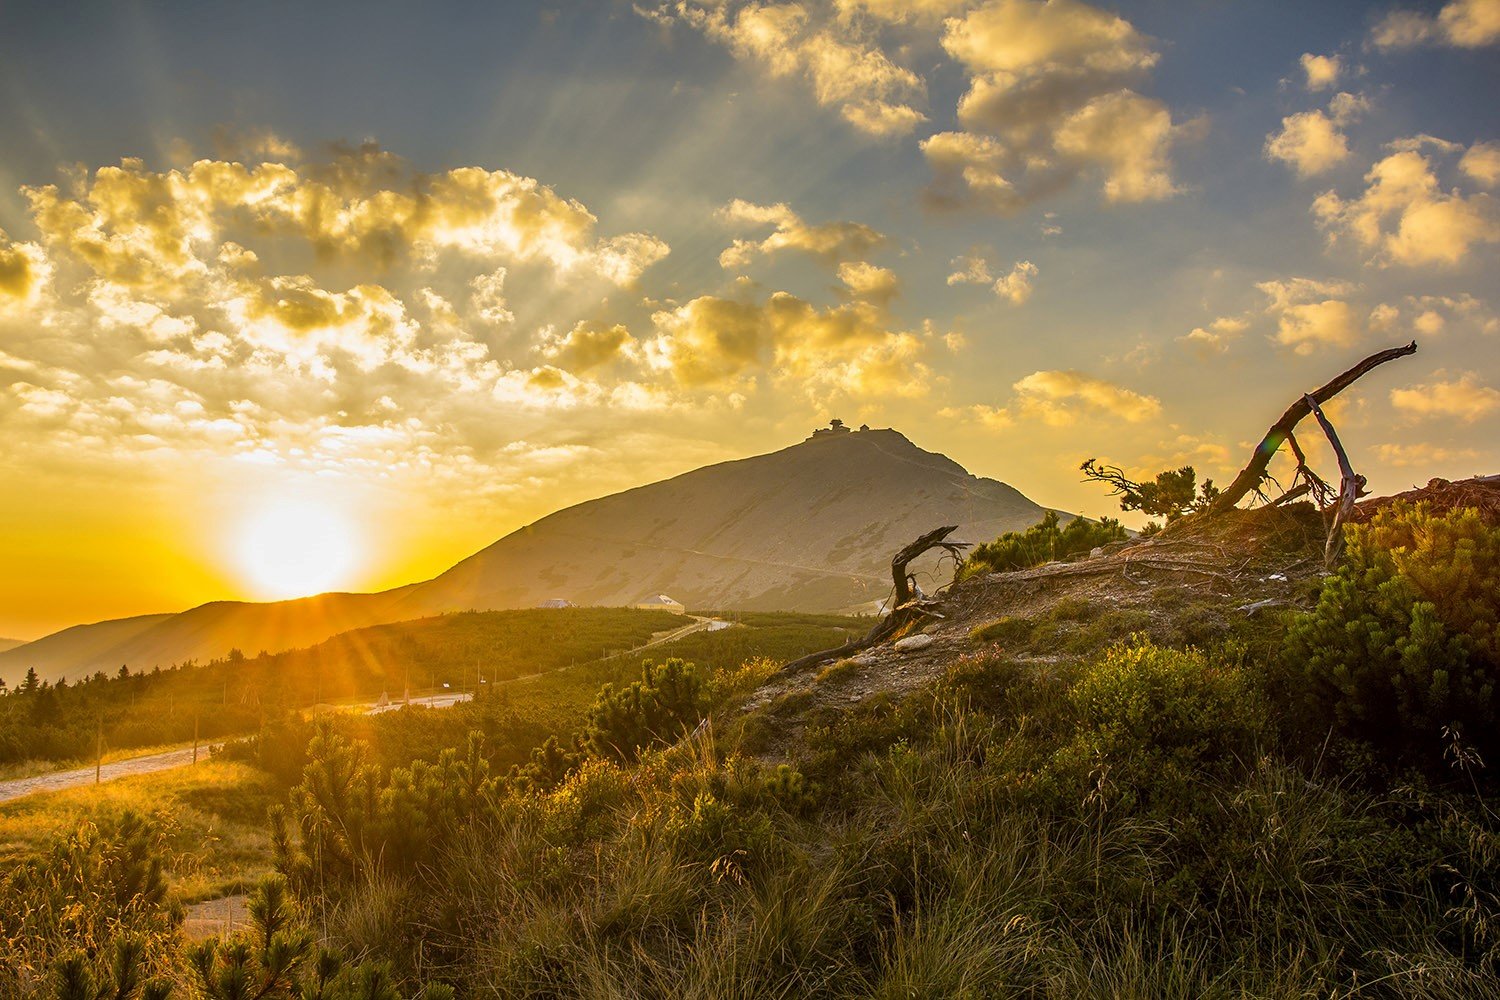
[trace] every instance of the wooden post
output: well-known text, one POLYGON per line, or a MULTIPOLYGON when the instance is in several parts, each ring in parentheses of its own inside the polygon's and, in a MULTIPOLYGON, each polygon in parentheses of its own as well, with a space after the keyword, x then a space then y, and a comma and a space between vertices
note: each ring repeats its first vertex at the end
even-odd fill
POLYGON ((195 723, 193 745, 193 757, 192 761, 195 765, 198 761, 199 731, 199 716, 195 713, 195 723))
POLYGON ((102 714, 99 717, 96 739, 96 786, 102 783, 102 714))

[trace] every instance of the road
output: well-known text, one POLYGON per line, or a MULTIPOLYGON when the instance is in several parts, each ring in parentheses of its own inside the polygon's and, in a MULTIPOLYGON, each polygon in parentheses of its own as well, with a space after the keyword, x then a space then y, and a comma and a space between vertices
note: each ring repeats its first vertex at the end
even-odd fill
MULTIPOLYGON (((96 777, 95 767, 89 767, 0 782, 0 803, 37 793, 54 791, 94 784, 96 777)), ((191 764, 195 758, 192 747, 109 762, 99 769, 99 781, 109 781, 120 778, 151 773, 191 764)), ((211 746, 205 743, 197 751, 200 761, 208 758, 211 746)))
MULTIPOLYGON (((33 794, 86 786, 96 783, 96 772, 93 766, 0 782, 0 804, 33 794)), ((105 764, 99 769, 98 780, 102 782, 176 768, 193 763, 194 750, 187 748, 124 759, 105 764)), ((731 626, 728 622, 694 616, 694 623, 629 651, 631 653, 661 645, 700 631, 717 631, 731 626)), ((473 699, 469 692, 452 692, 410 699, 409 704, 440 708, 447 707, 473 699)), ((384 705, 374 702, 336 707, 341 710, 363 711, 371 715, 402 708, 407 702, 395 701, 384 705)), ((198 749, 199 760, 207 760, 212 745, 205 744, 198 749)))

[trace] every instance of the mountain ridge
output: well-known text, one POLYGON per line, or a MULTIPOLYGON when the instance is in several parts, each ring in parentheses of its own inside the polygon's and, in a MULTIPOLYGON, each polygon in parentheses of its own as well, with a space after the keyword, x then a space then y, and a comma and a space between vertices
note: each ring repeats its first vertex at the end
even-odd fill
MULTIPOLYGON (((666 593, 694 608, 830 611, 873 605, 888 593, 890 554, 937 523, 958 523, 968 540, 979 541, 1036 522, 1045 509, 1002 481, 974 476, 949 457, 922 449, 893 429, 819 433, 774 452, 721 462, 560 509, 515 530, 428 580, 376 593, 333 593, 271 603, 213 601, 176 614, 143 616, 69 628, 0 654, 0 675, 33 666, 47 679, 128 665, 134 670, 223 657, 234 647, 249 655, 310 645, 350 629, 456 611, 529 607, 555 597, 581 605, 630 605, 646 594, 666 593)), ((929 589, 943 577, 935 565, 923 565, 919 581, 929 589)))

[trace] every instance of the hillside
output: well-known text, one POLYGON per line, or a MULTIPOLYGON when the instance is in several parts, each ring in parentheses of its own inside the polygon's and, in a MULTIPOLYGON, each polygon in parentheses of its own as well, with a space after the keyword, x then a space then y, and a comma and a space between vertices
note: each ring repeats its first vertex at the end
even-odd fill
POLYGON ((26 640, 20 640, 4 638, 0 638, 0 652, 26 644, 26 640))
MULTIPOLYGON (((554 597, 580 605, 625 606, 648 594, 666 593, 690 607, 750 610, 832 611, 872 604, 888 595, 890 555, 898 548, 937 523, 959 523, 963 538, 984 539, 1037 521, 1044 509, 1003 482, 975 477, 947 457, 922 450, 894 430, 819 435, 775 453, 709 466, 671 479, 569 507, 513 532, 432 580, 376 594, 333 594, 276 603, 214 602, 174 615, 158 615, 75 627, 0 654, 0 676, 19 675, 32 666, 46 680, 130 666, 132 670, 224 657, 232 647, 250 654, 308 646, 350 629, 454 611, 530 607, 554 597)), ((921 581, 929 590, 943 579, 930 562, 921 581)))

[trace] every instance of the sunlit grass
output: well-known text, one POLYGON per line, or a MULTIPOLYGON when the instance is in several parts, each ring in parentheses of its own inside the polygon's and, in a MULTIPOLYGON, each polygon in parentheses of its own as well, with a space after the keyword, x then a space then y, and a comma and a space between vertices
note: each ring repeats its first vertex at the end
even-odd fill
POLYGON ((131 810, 153 817, 167 834, 166 868, 176 895, 186 903, 242 888, 270 870, 270 846, 265 811, 278 798, 273 781, 264 773, 243 764, 204 758, 199 764, 82 787, 32 795, 0 805, 0 865, 6 866, 40 853, 87 821, 106 826, 131 810))

